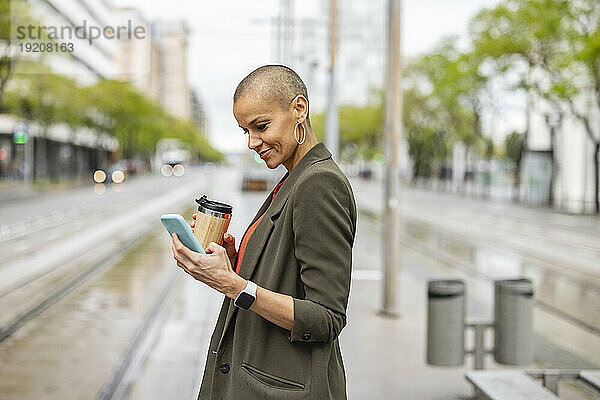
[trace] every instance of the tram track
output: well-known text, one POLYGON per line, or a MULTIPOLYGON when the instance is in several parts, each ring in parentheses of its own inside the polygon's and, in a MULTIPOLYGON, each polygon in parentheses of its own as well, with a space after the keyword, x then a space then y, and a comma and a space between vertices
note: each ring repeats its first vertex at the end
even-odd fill
MULTIPOLYGON (((160 215, 160 210, 179 209, 183 200, 193 197, 185 187, 175 194, 171 192, 154 198, 152 204, 142 209, 134 206, 140 199, 124 199, 119 208, 124 205, 137 211, 114 214, 114 209, 109 205, 105 207, 106 213, 100 213, 106 223, 101 229, 100 224, 92 224, 96 228, 93 233, 85 229, 73 232, 69 237, 73 245, 65 243, 65 236, 61 237, 60 250, 52 249, 56 254, 49 262, 43 253, 50 248, 53 243, 29 254, 29 259, 18 258, 11 264, 2 266, 2 275, 12 280, 4 281, 0 291, 0 343, 5 340, 41 313, 92 278, 116 263, 140 242, 158 220, 149 220, 150 216, 160 215), (85 246, 80 251, 76 250, 79 245, 85 246), (69 252, 69 257, 65 256, 64 251, 69 252), (13 279, 13 273, 20 273, 13 279), (107 219, 108 213, 113 218, 107 219), (33 268, 28 268, 31 261, 33 268), (42 264, 38 262, 41 258, 42 264)), ((86 221, 87 227, 94 221, 86 221)), ((83 216, 79 221, 86 220, 83 216)))
MULTIPOLYGON (((52 291, 38 302, 10 320, 10 321, 0 326, 0 343, 41 313, 95 276, 108 269, 120 260, 126 254, 140 243, 145 238, 142 236, 137 236, 124 243, 117 251, 95 263, 85 269, 70 279, 64 284, 52 291)), ((21 286, 13 290, 18 290, 21 286)))
POLYGON ((134 377, 130 376, 132 370, 136 369, 137 365, 141 364, 146 356, 156 329, 159 325, 160 315, 166 310, 177 279, 181 277, 179 269, 174 269, 169 278, 165 283, 159 293, 156 297, 151 307, 138 327, 134 335, 126 349, 124 350, 120 359, 112 374, 102 386, 97 395, 95 400, 114 400, 123 399, 128 391, 134 377))
MULTIPOLYGON (((71 379, 81 380, 80 394, 86 393, 85 398, 108 400, 125 398, 145 359, 148 355, 168 313, 184 273, 167 261, 174 261, 168 255, 168 237, 161 225, 143 235, 138 235, 110 257, 92 266, 29 310, 1 328, 0 353, 4 354, 0 362, 0 383, 13 368, 21 371, 17 375, 26 382, 26 374, 41 379, 38 387, 57 381, 56 377, 66 373, 59 371, 69 370, 71 379), (51 353, 53 369, 44 368, 46 351, 51 353), (40 344, 51 340, 52 345, 40 344), (24 328, 22 334, 12 335, 24 328), (78 367, 79 360, 84 363, 78 367)), ((43 398, 63 398, 68 389, 55 388, 43 398)), ((34 394, 27 389, 23 389, 25 398, 34 394)))

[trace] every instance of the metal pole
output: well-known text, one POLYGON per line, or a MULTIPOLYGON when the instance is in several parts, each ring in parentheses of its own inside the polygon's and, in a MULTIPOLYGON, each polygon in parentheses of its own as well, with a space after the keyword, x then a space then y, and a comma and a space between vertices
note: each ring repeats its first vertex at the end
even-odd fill
POLYGON ((283 50, 284 48, 284 28, 285 14, 286 0, 279 0, 279 7, 277 19, 277 31, 276 35, 277 39, 276 44, 276 61, 279 63, 285 63, 283 50))
POLYGON ((485 327, 483 324, 477 324, 474 326, 475 330, 474 359, 474 370, 484 370, 485 352, 484 339, 485 327))
POLYGON ((329 76, 328 103, 326 121, 325 143, 332 155, 333 159, 338 160, 339 134, 339 127, 336 91, 335 57, 337 49, 337 0, 330 0, 330 26, 329 37, 330 63, 329 76))
POLYGON ((400 147, 402 132, 401 56, 400 47, 401 0, 388 0, 388 40, 387 63, 387 85, 385 119, 386 159, 384 205, 384 236, 385 240, 384 251, 384 280, 382 313, 392 316, 398 316, 400 312, 396 297, 397 291, 397 283, 399 276, 399 229, 400 225, 399 204, 400 179, 399 166, 400 147))
POLYGON ((284 63, 289 66, 294 66, 294 25, 293 27, 294 19, 294 5, 292 0, 286 0, 285 5, 285 23, 284 30, 285 28, 284 51, 284 63))

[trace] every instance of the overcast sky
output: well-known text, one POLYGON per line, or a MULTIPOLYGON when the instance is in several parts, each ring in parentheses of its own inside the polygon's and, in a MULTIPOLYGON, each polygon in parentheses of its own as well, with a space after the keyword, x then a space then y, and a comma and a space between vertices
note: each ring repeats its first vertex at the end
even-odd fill
MULTIPOLYGON (((258 66, 271 62, 271 35, 270 18, 277 16, 279 1, 275 0, 229 1, 165 0, 111 0, 117 6, 132 6, 141 10, 147 19, 184 19, 191 29, 190 45, 188 56, 190 85, 197 91, 204 105, 209 121, 209 137, 213 145, 223 151, 241 151, 246 149, 246 140, 238 127, 231 110, 233 92, 237 84, 245 75, 258 66)), ((430 50, 443 37, 450 34, 465 36, 469 19, 480 9, 493 6, 498 0, 404 0, 403 6, 402 51, 408 57, 430 50)), ((296 3, 295 14, 298 18, 323 15, 322 0, 304 0, 296 3)), ((352 7, 352 0, 338 1, 339 7, 352 7)), ((380 0, 370 0, 375 4, 382 4, 380 0)), ((366 0, 358 0, 364 4, 366 0)))

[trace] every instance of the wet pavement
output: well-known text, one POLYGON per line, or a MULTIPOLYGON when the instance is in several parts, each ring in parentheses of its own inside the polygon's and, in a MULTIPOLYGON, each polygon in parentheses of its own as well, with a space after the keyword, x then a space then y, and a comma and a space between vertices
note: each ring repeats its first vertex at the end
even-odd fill
POLYGON ((161 289, 177 272, 169 261, 170 242, 162 230, 157 230, 121 261, 92 281, 78 288, 68 296, 30 322, 0 344, 0 397, 15 399, 93 399, 117 364, 121 355, 149 307, 161 289))
MULTIPOLYGON (((141 365, 125 398, 132 400, 163 399, 169 398, 178 399, 196 399, 199 390, 209 343, 224 296, 187 275, 176 290, 177 298, 160 329, 147 357, 141 365)), ((228 232, 234 236, 238 247, 242 235, 269 192, 240 192, 241 176, 235 171, 227 169, 219 172, 219 185, 213 185, 207 189, 207 196, 211 199, 228 203, 234 208, 228 232)), ((191 220, 191 213, 183 215, 186 220, 191 220)))
MULTIPOLYGON (((511 204, 486 202, 457 195, 406 188, 402 193, 402 244, 450 267, 456 272, 466 273, 488 287, 485 294, 481 291, 483 302, 490 302, 493 295, 491 284, 492 280, 524 276, 533 280, 536 294, 535 330, 538 335, 538 361, 555 368, 600 367, 600 259, 595 250, 600 247, 600 235, 594 236, 600 225, 597 217, 565 215, 544 209, 535 209, 511 204), (582 238, 578 245, 571 244, 564 238, 576 235, 582 238)), ((356 179, 352 182, 360 209, 378 220, 383 205, 381 187, 373 182, 356 179)), ((471 316, 477 319, 491 320, 491 313, 483 311, 471 316)), ((470 285, 467 290, 473 292, 470 285)))
POLYGON ((128 393, 124 398, 132 400, 163 399, 196 399, 204 366, 206 353, 223 297, 224 296, 187 276, 178 280, 173 290, 176 296, 169 309, 168 314, 158 330, 157 335, 144 361, 139 365, 128 393))
POLYGON ((79 189, 73 194, 74 199, 69 197, 68 193, 62 193, 56 198, 41 199, 19 205, 18 210, 28 217, 39 216, 47 210, 55 210, 62 218, 40 230, 33 226, 13 240, 5 240, 3 244, 14 252, 8 252, 0 268, 0 341, 4 327, 20 315, 25 315, 40 302, 57 291, 63 290, 71 281, 79 279, 102 268, 104 260, 118 259, 136 242, 143 238, 151 228, 158 223, 158 215, 184 203, 193 202, 193 196, 201 192, 214 176, 201 170, 191 170, 187 175, 174 179, 158 176, 144 177, 126 182, 118 190, 108 189, 109 193, 97 194, 93 188, 79 189), (70 210, 75 211, 74 215, 62 213, 70 210), (86 210, 89 205, 93 206, 94 210, 86 210))
MULTIPOLYGON (((470 320, 487 320, 491 319, 493 288, 490 280, 482 280, 470 271, 457 268, 455 264, 442 261, 437 256, 402 240, 399 279, 397 297, 400 307, 400 318, 392 319, 380 314, 382 301, 381 260, 382 227, 379 219, 367 214, 360 214, 357 235, 354 250, 355 261, 348 313, 348 323, 340 336, 347 377, 349 399, 378 399, 402 398, 420 400, 448 399, 463 400, 472 397, 472 389, 464 379, 464 374, 474 366, 471 356, 466 357, 464 366, 451 368, 426 366, 427 280, 432 279, 446 278, 464 280, 467 287, 467 314, 470 320)), ((526 367, 532 369, 555 368, 566 359, 573 363, 562 368, 590 366, 577 357, 568 358, 562 353, 555 357, 536 357, 536 363, 526 367)), ((564 382, 559 390, 563 399, 598 399, 573 385, 564 382)), ((516 368, 495 363, 491 355, 485 355, 485 367, 489 369, 512 369, 516 368)), ((537 336, 538 346, 542 353, 557 348, 546 343, 540 346, 541 336, 537 336)), ((574 343, 579 352, 592 349, 585 343, 574 343)), ((466 347, 473 347, 473 335, 469 331, 466 336, 466 347)), ((486 347, 492 347, 493 337, 486 334, 486 347)), ((536 325, 539 319, 547 321, 538 309, 536 313, 536 325)))
MULTIPOLYGON (((354 265, 347 324, 340 337, 350 399, 467 399, 472 392, 463 375, 473 364, 468 357, 464 366, 457 368, 430 367, 425 364, 426 284, 429 278, 463 278, 467 285, 467 314, 470 319, 489 320, 492 313, 493 279, 526 275, 534 280, 538 302, 534 313, 537 347, 535 368, 580 368, 600 365, 600 303, 598 266, 592 262, 600 245, 595 218, 556 215, 552 212, 464 199, 459 196, 409 189, 402 194, 404 215, 401 248, 401 271, 397 293, 401 309, 401 318, 393 319, 380 315, 382 276, 381 191, 376 184, 352 179, 352 183, 360 210, 354 253, 354 265)), ((115 398, 142 399, 195 399, 203 371, 208 343, 223 296, 178 270, 172 257, 169 238, 160 226, 155 226, 140 244, 120 261, 69 294, 0 344, 0 399, 85 399, 94 398, 114 373, 143 321, 167 285, 170 289, 165 304, 140 353, 128 368, 124 392, 115 398)), ((205 191, 209 198, 230 203, 234 210, 229 232, 235 236, 237 243, 268 192, 240 192, 240 172, 224 167, 205 191)), ((564 399, 589 399, 567 385, 563 385, 564 399)), ((488 368, 506 368, 495 363, 489 355, 485 362, 488 368)), ((191 220, 192 207, 181 212, 185 219, 191 220)), ((467 334, 467 346, 472 344, 472 336, 467 334)))

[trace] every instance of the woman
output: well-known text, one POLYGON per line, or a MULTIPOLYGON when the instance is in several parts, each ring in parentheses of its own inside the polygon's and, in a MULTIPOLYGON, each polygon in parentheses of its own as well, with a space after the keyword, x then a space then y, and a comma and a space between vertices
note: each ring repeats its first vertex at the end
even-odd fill
POLYGON ((264 202, 243 237, 240 247, 236 252, 234 237, 224 234, 224 248, 211 241, 204 256, 185 248, 174 233, 172 250, 178 265, 194 278, 226 295, 211 340, 198 399, 346 399, 346 383, 344 367, 337 336, 345 325, 352 264, 352 249, 356 228, 356 206, 351 186, 323 143, 317 141, 310 124, 308 95, 304 83, 292 69, 278 65, 268 65, 256 69, 240 82, 234 95, 233 113, 239 125, 248 136, 248 147, 259 154, 271 170, 283 163, 288 171, 264 202))

